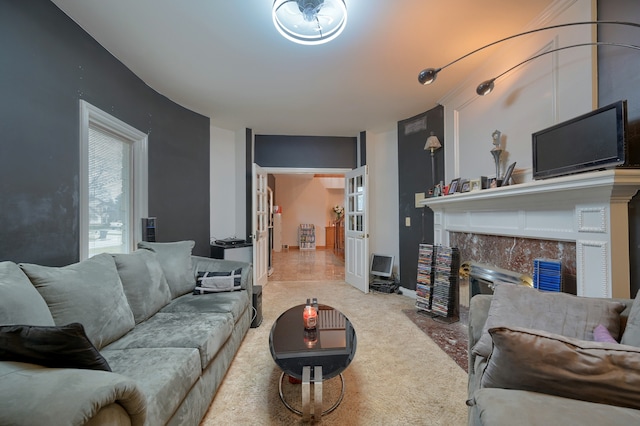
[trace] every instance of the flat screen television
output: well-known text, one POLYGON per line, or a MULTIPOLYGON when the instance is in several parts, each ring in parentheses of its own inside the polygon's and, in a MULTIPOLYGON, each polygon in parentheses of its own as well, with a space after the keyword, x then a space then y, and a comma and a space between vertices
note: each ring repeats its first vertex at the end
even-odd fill
POLYGON ((594 170, 612 168, 618 166, 638 166, 638 149, 631 149, 627 142, 627 102, 622 100, 532 134, 533 179, 543 179, 594 170))
POLYGON ((377 254, 373 254, 371 261, 370 274, 374 276, 383 277, 387 278, 392 276, 393 274, 394 256, 383 255, 377 254))

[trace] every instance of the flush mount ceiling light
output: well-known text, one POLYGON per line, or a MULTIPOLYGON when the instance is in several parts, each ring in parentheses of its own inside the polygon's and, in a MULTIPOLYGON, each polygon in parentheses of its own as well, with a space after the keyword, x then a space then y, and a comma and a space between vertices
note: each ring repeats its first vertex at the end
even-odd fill
POLYGON ((347 19, 347 12, 345 0, 275 0, 273 4, 272 16, 275 27, 284 37, 299 44, 312 45, 322 44, 331 41, 340 35, 346 25, 347 19))

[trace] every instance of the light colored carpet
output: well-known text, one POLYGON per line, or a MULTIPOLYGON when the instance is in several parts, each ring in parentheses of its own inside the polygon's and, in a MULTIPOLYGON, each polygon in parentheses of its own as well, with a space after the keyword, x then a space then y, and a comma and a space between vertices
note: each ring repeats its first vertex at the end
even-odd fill
MULTIPOLYGON (((402 309, 410 309, 415 302, 403 295, 374 293, 364 294, 342 281, 302 282, 271 281, 263 289, 263 321, 260 327, 249 330, 202 424, 206 426, 221 425, 293 425, 302 423, 301 417, 289 411, 280 400, 278 393, 278 383, 281 371, 272 359, 269 349, 269 332, 276 318, 288 308, 305 302, 307 298, 317 297, 320 303, 332 306, 344 313, 354 326, 357 336, 357 348, 354 360, 344 372, 346 391, 343 401, 335 410, 322 418, 323 425, 465 425, 467 421, 466 393, 467 377, 465 372, 403 313, 402 309)), ((336 377, 324 383, 324 408, 328 408, 339 393, 340 379, 336 377)), ((285 379, 284 391, 292 405, 299 401, 299 385, 292 385, 285 379)))

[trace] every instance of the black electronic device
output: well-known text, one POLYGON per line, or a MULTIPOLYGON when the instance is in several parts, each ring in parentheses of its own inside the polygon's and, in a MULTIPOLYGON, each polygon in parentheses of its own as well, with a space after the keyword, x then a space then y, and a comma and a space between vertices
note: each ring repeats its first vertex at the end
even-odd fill
POLYGON ((150 217, 148 218, 142 218, 142 240, 146 242, 156 242, 156 217, 150 217))
POLYGON ((627 137, 627 102, 622 100, 532 134, 532 155, 533 179, 542 179, 588 171, 618 167, 638 167, 640 163, 640 148, 629 144, 627 137))
POLYGON ((262 312, 262 286, 254 285, 253 287, 252 304, 254 311, 254 316, 251 324, 251 328, 257 328, 261 323, 263 319, 262 312))
POLYGON ((229 245, 233 245, 242 244, 246 242, 244 239, 232 238, 231 236, 230 238, 215 240, 215 244, 226 246, 229 245))

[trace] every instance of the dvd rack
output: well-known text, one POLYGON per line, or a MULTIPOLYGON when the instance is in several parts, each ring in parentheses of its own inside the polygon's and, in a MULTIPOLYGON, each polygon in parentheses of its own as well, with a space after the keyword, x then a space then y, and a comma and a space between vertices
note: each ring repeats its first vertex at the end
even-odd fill
POLYGON ((424 311, 431 312, 431 302, 433 286, 432 274, 434 257, 434 246, 429 244, 419 244, 418 270, 416 292, 416 309, 424 311))
POLYGON ((453 321, 459 320, 459 279, 460 257, 459 250, 453 247, 435 246, 421 243, 419 251, 418 272, 418 280, 416 288, 416 308, 420 311, 432 314, 432 316, 445 317, 453 321))
POLYGON ((315 228, 315 224, 300 224, 299 227, 298 234, 299 250, 316 250, 315 228))

